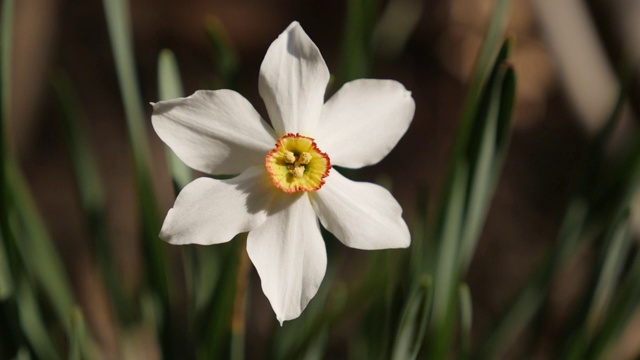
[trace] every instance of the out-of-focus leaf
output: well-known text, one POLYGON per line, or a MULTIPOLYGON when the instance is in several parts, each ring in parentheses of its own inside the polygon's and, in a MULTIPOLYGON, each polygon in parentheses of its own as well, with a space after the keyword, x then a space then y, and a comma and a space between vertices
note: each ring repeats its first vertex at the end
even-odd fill
POLYGON ((370 70, 371 41, 370 36, 373 28, 374 20, 379 8, 379 0, 348 0, 345 30, 343 34, 342 55, 341 67, 338 76, 338 86, 355 79, 367 77, 370 70))
MULTIPOLYGON (((5 246, 5 242, 4 238, 0 235, 0 301, 4 301, 11 295, 13 287, 11 279, 11 275, 9 267, 8 259, 6 255, 5 246)), ((1 216, 6 216, 5 214, 1 216)))
POLYGON ((28 349, 23 347, 19 349, 14 360, 30 360, 31 358, 31 356, 28 349))
POLYGON ((134 54, 131 34, 128 1, 124 0, 103 0, 108 29, 119 82, 122 100, 124 107, 129 138, 133 155, 134 177, 141 222, 143 252, 146 266, 146 272, 151 288, 158 294, 165 315, 158 331, 161 339, 160 343, 166 356, 174 356, 175 347, 174 343, 179 339, 171 333, 174 329, 172 325, 171 309, 172 297, 172 283, 168 266, 168 261, 166 245, 158 239, 161 223, 150 174, 150 158, 146 130, 146 123, 135 68, 134 54))
POLYGON ((564 331, 570 335, 566 341, 560 357, 568 359, 581 359, 587 357, 588 348, 593 339, 593 335, 598 331, 601 325, 608 316, 611 300, 619 283, 619 278, 626 260, 632 239, 628 226, 629 213, 625 213, 613 222, 604 237, 601 253, 601 258, 595 266, 592 284, 585 295, 585 306, 575 314, 574 328, 564 331))
POLYGON ((106 223, 106 209, 102 182, 98 172, 96 160, 92 150, 86 140, 88 134, 81 121, 84 117, 81 113, 77 97, 70 80, 64 72, 60 71, 54 75, 52 83, 63 114, 63 124, 64 136, 79 192, 81 204, 93 246, 93 252, 105 282, 108 293, 119 321, 126 322, 130 320, 130 308, 126 301, 121 284, 121 277, 116 269, 106 223))
MULTIPOLYGON (((195 314, 195 324, 198 348, 196 349, 197 357, 204 359, 223 358, 228 356, 230 340, 230 332, 231 316, 235 291, 240 250, 244 251, 243 242, 236 237, 227 244, 215 245, 221 253, 219 269, 223 269, 225 275, 220 277, 216 284, 210 301, 195 314)), ((202 281, 206 281, 207 273, 201 273, 202 281)))
POLYGON ((432 280, 430 276, 424 275, 421 279, 420 284, 413 293, 406 303, 396 337, 394 346, 392 352, 392 359, 397 360, 412 359, 416 359, 423 343, 426 332, 433 291, 432 286, 432 280))
POLYGON ((38 358, 43 359, 51 359, 53 360, 62 358, 52 340, 39 308, 33 290, 29 288, 28 280, 23 278, 17 290, 17 301, 21 328, 38 358))
POLYGON ((433 244, 428 242, 427 233, 427 196, 425 187, 418 190, 416 209, 415 212, 415 217, 412 228, 411 258, 410 259, 412 271, 411 277, 415 282, 417 284, 420 278, 421 274, 425 273, 429 265, 433 263, 435 258, 434 252, 432 248, 433 244))
POLYGON ((70 342, 69 359, 74 360, 78 360, 82 359, 82 347, 85 342, 86 332, 84 317, 82 313, 81 309, 76 307, 73 310, 71 314, 71 327, 70 342))
POLYGON ((331 318, 345 305, 348 294, 347 290, 342 283, 335 282, 337 271, 336 265, 330 263, 324 279, 317 293, 299 318, 294 321, 285 322, 281 328, 276 329, 276 334, 273 352, 273 358, 282 359, 296 359, 305 357, 310 353, 320 354, 325 350, 326 338, 331 318))
MULTIPOLYGON (((468 156, 472 174, 469 178, 464 228, 461 234, 458 257, 458 267, 461 274, 467 270, 488 211, 491 199, 500 174, 507 151, 511 126, 511 119, 515 98, 515 73, 512 68, 501 63, 495 64, 504 69, 496 69, 495 77, 491 79, 490 84, 492 88, 486 94, 474 128, 479 129, 472 132, 468 156)), ((508 39, 503 48, 509 48, 508 39)), ((498 57, 499 62, 502 57, 498 57)))
POLYGON ((591 306, 586 319, 589 329, 593 332, 595 328, 599 327, 609 310, 612 297, 625 263, 631 244, 633 238, 628 223, 629 215, 628 213, 615 222, 612 230, 607 236, 607 245, 600 272, 597 283, 594 289, 591 306))
POLYGON ((237 89, 238 74, 240 66, 236 48, 234 46, 223 24, 218 18, 212 16, 207 18, 205 25, 205 30, 213 51, 213 55, 216 66, 216 70, 220 77, 220 83, 215 86, 233 89, 237 89))
POLYGON ((423 14, 424 8, 424 0, 393 0, 388 2, 375 28, 373 38, 373 44, 375 52, 381 56, 390 60, 397 57, 401 53, 423 14))
POLYGON ((464 283, 460 285, 458 290, 460 307, 460 359, 469 359, 471 352, 471 336, 473 312, 471 294, 468 286, 464 283))
POLYGON ((16 242, 17 249, 29 276, 34 279, 43 290, 62 323, 69 329, 68 317, 74 304, 73 295, 67 276, 58 254, 41 220, 22 176, 14 163, 10 161, 8 174, 10 187, 12 191, 12 206, 16 208, 17 215, 16 234, 20 234, 20 241, 16 242))
POLYGON ((607 314, 600 329, 593 338, 586 353, 592 358, 601 358, 617 341, 621 333, 625 328, 633 316, 640 308, 640 286, 637 285, 640 281, 640 251, 636 250, 629 270, 612 300, 607 314))
MULTIPOLYGON (((158 82, 160 97, 161 100, 173 99, 184 96, 184 92, 182 88, 181 79, 177 62, 173 53, 169 50, 165 49, 160 54, 158 61, 158 82)), ((172 177, 176 194, 189 183, 193 178, 190 168, 187 166, 167 147, 166 149, 169 167, 172 177)))
POLYGON ((573 253, 583 237, 583 231, 586 225, 589 208, 587 201, 581 198, 574 198, 569 205, 566 212, 555 242, 553 248, 549 250, 548 255, 539 265, 534 273, 509 306, 499 318, 496 324, 487 337, 481 343, 481 347, 478 353, 478 359, 490 359, 499 358, 503 351, 517 336, 538 311, 547 295, 547 288, 551 282, 552 277, 573 253))
POLYGON ((6 254, 9 242, 13 242, 9 222, 9 215, 12 211, 10 206, 9 197, 10 190, 8 185, 7 176, 7 160, 9 157, 8 153, 7 136, 8 123, 10 116, 10 101, 9 94, 11 82, 11 67, 13 16, 13 0, 5 0, 2 5, 2 9, 0 29, 0 141, 0 301, 5 299, 11 294, 13 286, 11 278, 8 260, 6 254))
MULTIPOLYGON (((515 298, 512 304, 500 317, 487 339, 481 342, 480 358, 494 358, 499 356, 538 312, 545 300, 549 284, 558 270, 574 253, 579 246, 583 247, 588 246, 595 237, 602 232, 607 223, 621 216, 631 199, 630 195, 634 193, 640 183, 640 148, 634 140, 631 147, 623 156, 623 161, 616 163, 613 169, 604 169, 606 144, 611 140, 612 131, 617 121, 626 92, 623 86, 616 105, 611 114, 606 125, 595 138, 587 154, 582 171, 578 179, 576 191, 566 210, 563 221, 553 246, 548 252, 526 284, 515 298)), ((582 334, 576 334, 576 337, 587 336, 584 330, 582 334)), ((636 139, 640 136, 638 132, 636 139)))
POLYGON ((458 147, 455 152, 449 176, 431 236, 438 246, 434 276, 434 294, 429 345, 430 357, 436 358, 445 356, 451 343, 455 326, 455 315, 458 298, 455 293, 461 277, 466 271, 486 216, 491 198, 502 168, 509 138, 510 123, 515 95, 515 74, 512 68, 505 63, 509 53, 510 41, 506 40, 493 65, 491 73, 481 92, 473 123, 464 124, 465 119, 456 139, 458 147))

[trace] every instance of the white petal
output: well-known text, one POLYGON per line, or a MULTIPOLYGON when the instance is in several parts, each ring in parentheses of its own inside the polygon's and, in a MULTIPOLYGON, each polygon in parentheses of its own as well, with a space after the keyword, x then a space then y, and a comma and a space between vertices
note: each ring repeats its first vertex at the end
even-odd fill
POLYGON ((329 79, 329 72, 319 50, 297 22, 293 22, 270 46, 261 65, 259 81, 259 92, 265 102, 272 124, 279 136, 288 133, 299 133, 305 135, 311 135, 316 127, 324 101, 324 95, 329 79))
POLYGON ((236 92, 229 90, 206 91, 198 91, 189 97, 157 102, 153 106, 152 124, 158 135, 177 155, 180 159, 193 169, 215 175, 239 173, 251 166, 263 163, 266 155, 274 146, 277 140, 273 131, 246 99, 236 92))
POLYGON ((270 215, 262 226, 250 232, 247 241, 247 248, 248 254, 260 277, 263 291, 268 299, 280 323, 298 317, 316 293, 325 274, 327 261, 326 251, 317 218, 306 194, 281 196, 278 206, 280 208, 270 215))
POLYGON ((358 168, 377 163, 389 153, 409 127, 414 114, 415 104, 410 92, 405 89, 403 85, 396 81, 390 80, 361 79, 347 83, 324 105, 321 117, 314 135, 319 148, 328 154, 332 164, 349 168, 358 168))
POLYGON ((313 206, 323 226, 346 245, 353 248, 369 250, 389 248, 401 248, 408 247, 410 243, 410 232, 402 217, 402 208, 390 193, 382 187, 371 183, 351 181, 332 169, 330 175, 325 179, 326 183, 311 198, 313 206))
POLYGON ((264 223, 267 216, 266 209, 271 200, 272 189, 273 185, 268 183, 270 181, 263 167, 257 166, 248 169, 238 176, 227 180, 219 180, 203 177, 197 179, 187 185, 179 194, 173 208, 169 210, 162 227, 160 234, 160 238, 172 244, 180 245, 185 244, 195 244, 208 245, 226 242, 232 239, 236 234, 254 229, 264 223))

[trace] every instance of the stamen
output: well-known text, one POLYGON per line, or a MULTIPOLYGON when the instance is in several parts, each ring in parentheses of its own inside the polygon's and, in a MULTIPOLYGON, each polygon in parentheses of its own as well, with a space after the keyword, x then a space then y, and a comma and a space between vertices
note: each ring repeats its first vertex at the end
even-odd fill
POLYGON ((289 151, 285 151, 283 155, 283 156, 285 163, 289 164, 293 164, 296 160, 295 154, 293 152, 289 151))
POLYGON ((291 171, 294 177, 298 178, 302 178, 303 174, 304 176, 305 166, 301 165, 298 166, 295 166, 291 171))
POLYGON ((299 157, 298 159, 298 163, 300 164, 307 165, 311 161, 312 157, 308 152, 302 152, 299 157))
POLYGON ((265 159, 265 165, 273 183, 276 187, 287 193, 293 193, 301 191, 308 192, 316 191, 322 187, 325 182, 324 178, 328 176, 331 168, 330 160, 326 153, 319 150, 313 139, 308 137, 297 134, 288 134, 279 138, 274 149, 268 153, 265 159))

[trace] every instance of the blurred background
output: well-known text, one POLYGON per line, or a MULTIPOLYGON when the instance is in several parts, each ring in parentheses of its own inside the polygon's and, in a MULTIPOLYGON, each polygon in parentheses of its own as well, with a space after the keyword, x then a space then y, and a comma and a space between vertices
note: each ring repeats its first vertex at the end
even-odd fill
MULTIPOLYGON (((443 183, 471 73, 494 3, 490 0, 367 0, 357 1, 233 0, 129 0, 137 73, 144 103, 158 101, 157 68, 158 55, 164 48, 174 51, 186 95, 203 88, 220 88, 227 81, 217 71, 220 65, 204 29, 207 22, 223 28, 237 54, 238 72, 233 85, 267 118, 257 90, 258 68, 269 45, 293 20, 298 20, 322 53, 331 72, 340 78, 365 77, 397 79, 413 93, 417 109, 411 128, 390 155, 379 164, 353 173, 360 180, 383 180, 403 206, 406 221, 414 224, 417 193, 426 191, 428 209, 432 208, 443 183), (360 24, 360 35, 373 38, 364 68, 348 69, 344 60, 346 24, 347 12, 358 11, 357 3, 366 3, 371 21, 360 24)), ((516 105, 510 149, 483 231, 466 278, 473 296, 473 337, 481 339, 553 241, 587 145, 613 109, 619 89, 618 72, 636 66, 640 55, 640 2, 632 0, 518 0, 512 1, 506 33, 516 39, 511 61, 518 76, 516 105)), ((53 92, 52 76, 63 71, 74 87, 105 188, 108 224, 118 269, 123 275, 125 289, 135 289, 142 280, 141 251, 131 156, 119 87, 102 2, 95 0, 16 0, 9 145, 25 174, 39 210, 60 254, 96 342, 107 356, 114 359, 119 343, 104 287, 90 249, 89 232, 85 224, 63 135, 60 107, 53 92)), ((563 269, 554 282, 540 324, 543 336, 535 341, 531 358, 549 358, 557 345, 556 340, 581 288, 585 287, 585 266, 598 255, 586 250, 563 269)), ((247 325, 247 342, 256 346, 248 351, 249 358, 260 358, 259 352, 275 319, 252 269, 251 309, 247 325)), ((162 215, 173 205, 174 194, 166 165, 164 147, 150 127, 151 105, 144 108, 152 157, 152 176, 162 215)), ((614 155, 629 139, 640 105, 638 78, 632 78, 624 114, 607 152, 614 155)), ((636 314, 616 345, 614 358, 631 358, 640 352, 640 314, 636 314)), ((155 358, 153 337, 142 330, 130 336, 141 358, 155 358)), ((347 285, 361 252, 340 246, 348 260, 340 266, 347 285)), ((335 329, 334 351, 349 341, 349 325, 335 329)), ((515 346, 506 356, 523 356, 515 346)), ((179 262, 176 248, 169 249, 179 262)))

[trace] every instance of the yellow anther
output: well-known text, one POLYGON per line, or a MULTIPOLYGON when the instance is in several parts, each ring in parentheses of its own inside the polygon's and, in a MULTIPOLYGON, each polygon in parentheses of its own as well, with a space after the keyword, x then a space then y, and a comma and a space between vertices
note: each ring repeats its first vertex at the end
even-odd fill
POLYGON ((293 193, 302 191, 307 192, 311 192, 316 191, 322 187, 325 182, 324 180, 329 174, 331 167, 330 160, 326 153, 320 151, 312 138, 296 134, 286 134, 279 139, 274 149, 269 152, 265 158, 265 163, 266 169, 274 185, 286 193, 293 193))
POLYGON ((294 168, 290 170, 293 176, 297 178, 302 178, 303 174, 304 176, 305 167, 302 165, 298 165, 300 166, 295 166, 294 168))
POLYGON ((295 154, 293 152, 289 151, 285 151, 283 155, 285 163, 289 164, 293 164, 296 160, 295 154))
POLYGON ((307 165, 311 161, 312 157, 310 153, 306 152, 302 152, 299 157, 298 159, 298 163, 300 164, 307 165))

